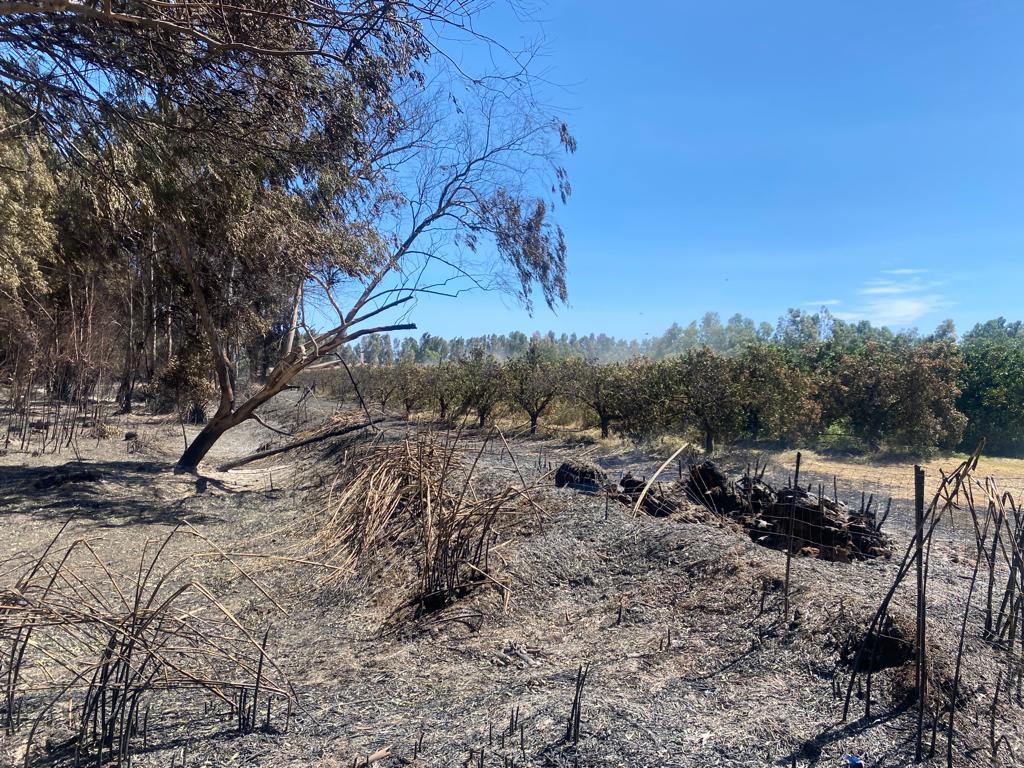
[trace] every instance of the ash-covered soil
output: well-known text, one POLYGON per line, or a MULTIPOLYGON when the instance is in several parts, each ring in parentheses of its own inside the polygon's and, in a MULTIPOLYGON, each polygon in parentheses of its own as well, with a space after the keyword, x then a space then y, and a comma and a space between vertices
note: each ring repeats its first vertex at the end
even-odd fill
MULTIPOLYGON (((312 446, 228 472, 205 469, 197 476, 174 474, 171 465, 182 442, 180 424, 134 417, 140 445, 129 455, 118 437, 79 448, 83 461, 10 453, 0 459, 0 506, 5 532, 1 557, 43 547, 68 517, 75 517, 67 535, 90 537, 112 566, 129 570, 146 541, 163 537, 182 519, 246 562, 247 569, 280 605, 278 609, 237 572, 213 564, 203 578, 243 622, 270 629, 269 652, 298 697, 290 721, 274 710, 270 729, 240 736, 218 702, 181 692, 154 697, 147 743, 134 754, 133 766, 261 766, 456 766, 840 766, 853 754, 870 766, 913 765, 916 728, 912 661, 877 671, 872 679, 870 717, 864 717, 867 690, 856 684, 848 719, 841 717, 849 674, 849 638, 863 630, 892 581, 907 538, 896 532, 895 558, 843 563, 793 558, 789 617, 783 616, 786 553, 758 546, 738 527, 706 514, 706 523, 681 522, 685 514, 653 519, 600 496, 553 488, 552 471, 564 457, 599 459, 614 479, 629 470, 648 475, 658 462, 639 454, 600 456, 594 448, 552 440, 509 440, 513 457, 495 439, 480 453, 483 435, 466 432, 459 447, 484 486, 537 485, 532 501, 507 523, 490 557, 495 580, 437 612, 416 618, 398 610, 416 563, 372 558, 356 574, 340 579, 301 559, 311 513, 320 505, 355 438, 312 446), (579 741, 566 738, 580 665, 589 669, 579 700, 579 741)), ((961 670, 962 708, 953 747, 953 765, 964 766, 991 762, 993 726, 1003 740, 993 764, 1014 766, 1023 755, 1021 707, 993 703, 997 658, 978 632, 969 632, 961 670)), ((935 668, 951 680, 974 541, 950 539, 933 553, 928 628, 935 668)), ((208 465, 287 440, 252 423, 230 433, 208 465)), ((288 432, 320 421, 336 409, 322 400, 303 413, 287 400, 263 418, 288 432)), ((913 594, 900 592, 894 601, 893 616, 913 628, 913 594)), ((12 765, 25 733, 4 736, 4 758, 12 765)), ((389 427, 385 440, 402 440, 419 425, 389 427)), ((945 733, 937 730, 935 765, 946 762, 945 733)))

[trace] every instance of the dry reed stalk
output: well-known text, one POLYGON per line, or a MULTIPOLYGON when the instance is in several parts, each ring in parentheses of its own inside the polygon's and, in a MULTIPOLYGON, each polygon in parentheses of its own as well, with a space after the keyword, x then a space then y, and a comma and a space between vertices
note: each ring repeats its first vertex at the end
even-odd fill
MULTIPOLYGON (((941 482, 924 514, 925 523, 923 528, 926 547, 929 552, 932 536, 942 517, 947 510, 952 514, 953 509, 957 508, 966 491, 969 491, 971 478, 980 457, 980 446, 975 453, 961 464, 950 474, 941 473, 941 482)), ((916 564, 917 553, 926 548, 919 548, 916 534, 908 544, 892 584, 884 596, 870 623, 864 641, 860 643, 853 661, 852 671, 847 688, 843 711, 843 719, 847 719, 857 675, 863 669, 862 664, 869 637, 877 638, 877 630, 887 615, 889 607, 900 585, 916 564)), ((870 707, 870 698, 865 706, 870 707)))
MULTIPOLYGON (((1006 659, 991 669, 992 679, 980 687, 995 688, 990 710, 989 746, 994 755, 1007 738, 997 736, 995 727, 999 693, 1006 673, 1017 674, 1024 666, 1024 648, 1019 648, 1015 638, 1022 632, 1020 606, 1024 580, 1021 558, 1024 524, 1019 507, 1011 494, 1001 492, 994 478, 981 479, 974 476, 982 446, 950 474, 940 471, 940 482, 930 504, 918 513, 917 530, 899 566, 893 583, 881 602, 867 633, 874 633, 901 583, 916 565, 918 602, 916 687, 919 695, 926 691, 944 692, 944 701, 934 704, 931 727, 931 752, 933 756, 940 722, 947 716, 945 761, 948 766, 954 765, 954 745, 957 735, 958 711, 966 705, 962 698, 964 663, 968 656, 968 640, 974 636, 990 644, 1006 659), (950 522, 955 511, 966 511, 971 519, 976 545, 956 632, 957 639, 951 680, 931 682, 929 678, 931 664, 922 643, 925 632, 927 606, 922 599, 927 583, 934 531, 948 511, 950 522), (976 611, 972 603, 984 599, 984 607, 976 611)), ((845 717, 867 642, 861 642, 847 690, 845 717)), ((918 743, 923 742, 925 700, 918 701, 917 734, 918 743)), ((923 479, 917 476, 918 493, 923 493, 923 479)), ((978 690, 977 681, 973 681, 969 690, 978 690)), ((924 758, 919 745, 916 757, 924 758)))
POLYGON ((518 515, 525 504, 534 504, 529 488, 508 486, 496 491, 483 488, 475 478, 492 435, 486 438, 468 461, 461 432, 442 436, 423 432, 392 443, 376 441, 351 455, 330 483, 322 504, 310 514, 304 559, 320 561, 331 569, 323 579, 330 583, 354 573, 369 559, 396 558, 414 562, 419 580, 404 607, 412 607, 416 616, 433 612, 485 583, 495 586, 508 606, 510 590, 490 569, 490 552, 501 536, 505 519, 518 515))
POLYGON ((193 552, 170 554, 171 541, 197 539, 215 548, 259 593, 266 594, 226 553, 194 530, 177 528, 163 539, 146 542, 134 573, 119 573, 101 558, 92 542, 79 538, 61 547, 67 523, 39 556, 28 562, 20 576, 0 592, 0 658, 7 731, 19 732, 21 711, 33 719, 24 744, 26 766, 31 763, 37 736, 54 710, 67 704, 76 733, 63 742, 74 765, 127 760, 140 733, 144 739, 151 704, 159 692, 182 692, 210 696, 233 707, 239 697, 251 697, 251 710, 238 722, 243 730, 255 729, 260 695, 266 700, 269 713, 271 698, 286 700, 290 709, 294 696, 281 671, 266 652, 266 632, 261 639, 192 573, 193 552))

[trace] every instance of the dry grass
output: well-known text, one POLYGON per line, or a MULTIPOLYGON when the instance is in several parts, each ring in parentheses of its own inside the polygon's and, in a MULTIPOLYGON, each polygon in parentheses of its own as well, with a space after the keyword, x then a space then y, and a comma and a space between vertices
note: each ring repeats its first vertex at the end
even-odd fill
POLYGON ((208 550, 209 541, 187 524, 145 544, 133 572, 119 572, 98 553, 95 539, 79 538, 64 542, 65 525, 40 555, 17 555, 2 564, 7 585, 0 593, 0 676, 3 682, 4 726, 15 751, 28 767, 43 748, 39 740, 45 735, 45 753, 77 765, 129 760, 139 741, 146 742, 150 707, 159 695, 177 694, 209 704, 218 700, 243 733, 263 723, 269 727, 273 702, 290 711, 293 697, 284 677, 266 653, 267 635, 244 623, 196 576, 195 563, 215 558, 235 567, 219 549, 208 550))
POLYGON ((507 602, 509 589, 491 570, 491 548, 499 543, 503 533, 531 502, 529 489, 519 474, 520 484, 482 484, 475 475, 482 454, 489 449, 490 438, 484 440, 474 454, 467 456, 460 436, 423 431, 397 442, 378 442, 346 452, 319 505, 313 505, 310 516, 303 521, 309 534, 301 556, 321 562, 329 570, 325 581, 333 582, 353 574, 363 566, 384 567, 392 574, 387 586, 393 597, 404 589, 396 575, 415 571, 415 584, 399 610, 412 607, 415 617, 434 612, 484 584, 495 586, 507 602))
MULTIPOLYGON (((813 558, 792 559, 790 611, 784 600, 785 553, 762 547, 715 515, 700 524, 638 515, 603 498, 552 487, 548 468, 586 454, 579 440, 510 439, 514 461, 499 439, 470 428, 457 440, 418 424, 389 426, 374 442, 350 439, 298 449, 265 466, 212 476, 205 492, 181 484, 181 478, 152 474, 135 484, 109 470, 94 488, 107 505, 164 487, 164 516, 113 527, 111 508, 99 509, 73 536, 104 536, 103 558, 132 603, 142 539, 166 536, 163 521, 188 513, 204 533, 225 542, 229 556, 200 543, 216 570, 185 569, 170 579, 182 586, 193 575, 220 597, 256 642, 246 646, 249 672, 218 661, 215 679, 248 686, 250 701, 234 708, 204 689, 151 690, 141 695, 151 706, 148 747, 135 752, 134 765, 165 768, 188 747, 188 765, 353 766, 439 766, 474 765, 561 766, 838 765, 848 753, 862 756, 868 765, 910 766, 914 759, 913 663, 878 670, 864 695, 873 698, 872 717, 841 721, 850 666, 841 660, 844 641, 863 637, 879 601, 892 583, 908 538, 905 526, 892 526, 898 557, 839 565, 813 558), (296 687, 300 701, 287 734, 240 733, 239 712, 252 719, 253 672, 268 615, 267 600, 229 561, 244 562, 289 613, 274 614, 273 653, 296 687), (424 598, 438 590, 450 596, 445 608, 427 613, 424 598), (196 698, 218 705, 217 721, 194 710, 196 698), (580 666, 590 664, 585 689, 579 693, 580 666)), ((1024 716, 1005 651, 996 646, 1012 633, 1020 579, 1002 611, 1014 550, 1004 525, 991 603, 993 637, 984 637, 990 561, 983 555, 972 604, 966 598, 977 549, 970 514, 963 510, 954 549, 937 540, 930 561, 928 635, 936 705, 953 689, 962 618, 968 614, 954 743, 954 765, 1019 765, 1024 716), (989 742, 994 710, 996 750, 989 742)), ((21 536, 53 535, 53 523, 38 512, 68 491, 56 488, 39 491, 6 518, 21 536)), ((32 754, 53 763, 41 750, 75 736, 81 703, 67 717, 62 700, 41 723, 32 754)), ((648 478, 660 461, 632 449, 601 459, 610 474, 629 470, 648 478)), ((914 596, 900 592, 891 605, 904 637, 912 639, 914 596)), ((222 456, 246 454, 269 436, 252 423, 222 456)), ((21 688, 22 722, 16 741, 24 745, 28 723, 46 702, 21 688)), ((98 669, 107 637, 97 632, 95 642, 76 653, 84 668, 98 669)), ((160 559, 170 566, 195 537, 180 531, 160 559)), ((121 605, 102 573, 81 574, 112 605, 121 605)), ((168 450, 180 448, 180 430, 164 435, 168 450)), ((12 584, 30 563, 10 563, 12 584)), ((947 712, 939 721, 939 744, 944 747, 947 712)), ((901 485, 912 491, 912 475, 900 470, 901 485)), ((191 592, 181 605, 206 605, 191 592)), ((276 671, 262 675, 284 688, 276 671)))
MULTIPOLYGON (((914 464, 920 464, 926 471, 927 482, 926 491, 931 496, 937 491, 941 482, 939 472, 970 457, 963 454, 956 454, 946 457, 937 457, 922 461, 916 461, 907 457, 888 458, 876 456, 840 457, 827 456, 813 451, 801 451, 803 464, 808 472, 824 476, 836 475, 850 482, 867 484, 878 483, 896 488, 913 489, 914 464)), ((980 473, 1001 477, 1006 490, 1012 490, 1018 494, 1024 491, 1024 459, 981 456, 978 466, 980 473)), ((795 463, 796 450, 769 453, 770 460, 781 466, 790 467, 795 463)))

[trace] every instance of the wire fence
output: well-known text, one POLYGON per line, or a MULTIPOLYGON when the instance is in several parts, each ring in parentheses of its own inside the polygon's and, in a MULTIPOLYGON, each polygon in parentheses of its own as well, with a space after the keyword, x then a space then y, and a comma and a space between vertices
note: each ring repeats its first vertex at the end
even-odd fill
MULTIPOLYGON (((865 514, 879 521, 884 519, 883 530, 899 544, 904 544, 915 535, 915 471, 912 465, 903 466, 846 464, 812 461, 802 462, 798 481, 801 489, 814 499, 820 495, 823 501, 841 502, 846 511, 855 515, 865 514)), ((933 541, 966 552, 974 550, 976 534, 971 514, 955 505, 950 505, 936 523, 933 541)), ((795 464, 770 460, 758 469, 765 482, 776 489, 789 488, 794 481, 795 464)), ((958 462, 951 459, 947 468, 941 469, 933 465, 925 468, 925 496, 930 499, 942 483, 944 475, 953 469, 958 462)), ((1024 497, 1024 477, 997 473, 995 481, 1001 492, 1011 492, 1015 498, 1024 497)), ((744 472, 735 459, 726 463, 738 474, 744 472)))

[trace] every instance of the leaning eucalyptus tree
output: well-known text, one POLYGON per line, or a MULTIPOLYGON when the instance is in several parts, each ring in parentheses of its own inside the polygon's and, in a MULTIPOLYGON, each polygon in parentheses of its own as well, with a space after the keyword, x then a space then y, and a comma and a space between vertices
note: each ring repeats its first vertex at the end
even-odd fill
POLYGON ((183 289, 192 321, 185 325, 201 335, 219 396, 215 412, 178 461, 194 470, 223 433, 249 419, 306 368, 337 364, 343 346, 365 334, 414 328, 407 313, 422 292, 458 293, 466 283, 508 289, 529 305, 535 285, 549 304, 565 299, 565 243, 551 216, 556 197, 563 201, 570 190, 556 150, 575 148, 566 127, 533 97, 528 56, 505 49, 475 31, 486 2, 249 0, 226 6, 191 0, 181 3, 0 1, 0 100, 13 117, 4 128, 44 132, 68 163, 88 164, 90 175, 142 186, 145 192, 132 195, 139 220, 150 230, 147 244, 163 278, 183 289), (239 384, 239 360, 274 325, 282 329, 278 360, 261 362, 267 374, 244 393, 239 384), (445 46, 484 47, 478 73, 445 46))

